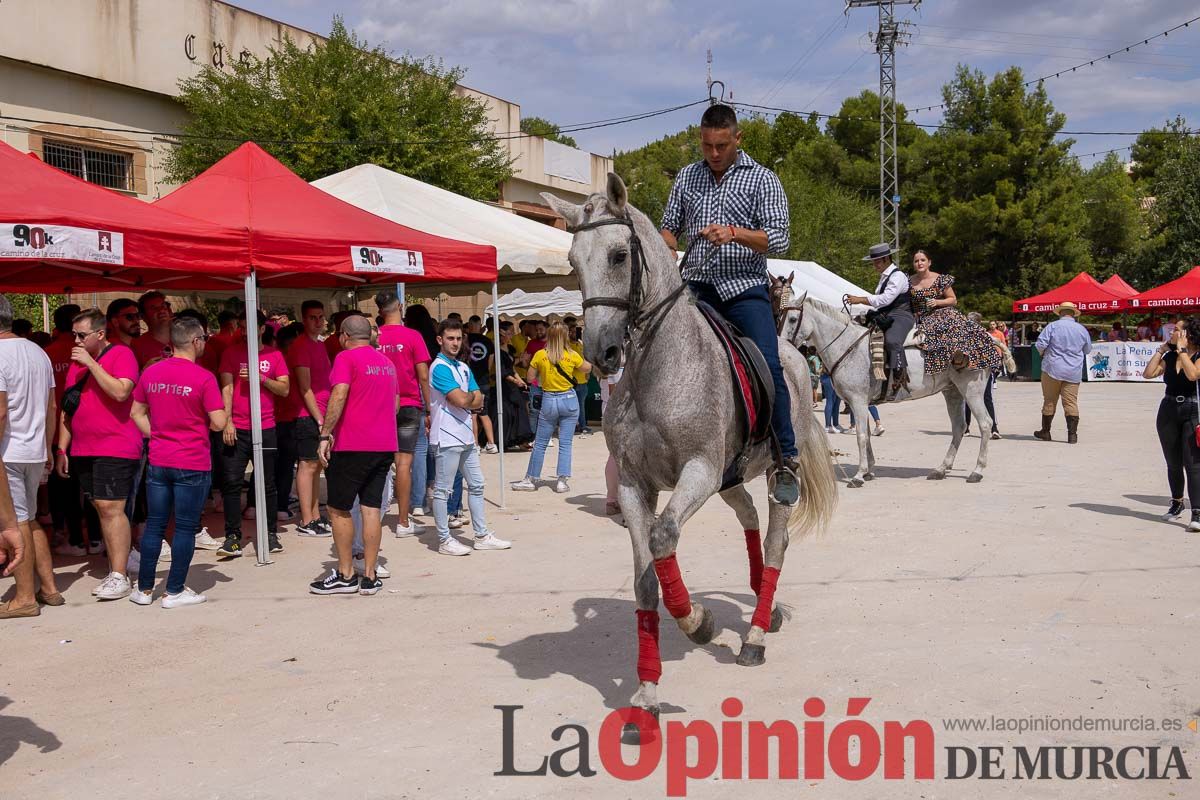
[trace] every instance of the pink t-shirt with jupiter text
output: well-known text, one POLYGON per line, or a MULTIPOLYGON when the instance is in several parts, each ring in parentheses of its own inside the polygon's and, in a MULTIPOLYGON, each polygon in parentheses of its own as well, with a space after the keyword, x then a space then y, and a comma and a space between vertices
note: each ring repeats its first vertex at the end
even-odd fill
POLYGON ((334 432, 333 451, 378 452, 396 452, 398 444, 396 422, 396 401, 398 388, 395 367, 388 358, 369 346, 358 346, 338 353, 330 375, 330 381, 333 386, 348 384, 348 394, 344 409, 334 432))
MULTIPOLYGON (((243 341, 230 346, 222 354, 218 372, 233 375, 232 417, 235 428, 245 430, 251 429, 249 386, 249 380, 239 377, 242 370, 246 368, 248 361, 248 347, 243 341)), ((283 354, 271 347, 262 347, 259 356, 259 368, 262 376, 273 380, 288 376, 288 370, 283 354)), ((264 384, 260 383, 261 391, 261 412, 262 430, 274 428, 276 424, 275 414, 277 402, 285 402, 287 398, 281 398, 268 392, 264 384)))
POLYGON ((157 467, 206 471, 211 470, 211 455, 209 435, 209 412, 223 410, 223 400, 215 377, 210 371, 187 359, 173 357, 147 367, 134 390, 133 400, 147 405, 151 431, 149 457, 150 464, 157 467))

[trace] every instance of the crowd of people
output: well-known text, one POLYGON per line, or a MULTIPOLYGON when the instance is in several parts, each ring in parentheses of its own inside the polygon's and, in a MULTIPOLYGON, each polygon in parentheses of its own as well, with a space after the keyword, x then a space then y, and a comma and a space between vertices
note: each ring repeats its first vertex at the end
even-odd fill
POLYGON ((215 333, 197 309, 174 310, 165 295, 151 290, 137 300, 117 298, 103 311, 65 304, 54 312, 54 333, 41 343, 0 294, 0 451, 7 476, 0 499, 0 529, 20 530, 20 541, 3 543, 25 552, 15 570, 16 594, 0 608, 0 618, 37 616, 43 607, 64 604, 53 573, 53 557, 103 554, 107 573, 91 593, 100 600, 129 599, 140 606, 153 603, 157 568, 169 564, 160 604, 169 609, 206 602, 186 582, 196 548, 230 559, 243 556, 243 520, 263 513, 270 553, 285 550, 278 525, 293 520, 298 537, 332 538, 338 564, 308 588, 313 594, 377 593, 388 573, 378 556, 383 533, 382 516, 394 498, 399 509, 395 538, 415 536, 424 517, 438 531, 438 553, 455 557, 512 547, 487 525, 481 453, 530 452, 526 477, 513 488, 535 490, 548 448, 558 447, 553 490, 568 491, 574 435, 588 433, 584 403, 590 366, 583 357, 577 320, 502 322, 498 347, 486 333, 481 317, 452 314, 438 324, 419 303, 405 307, 393 292, 379 293, 375 324, 359 311, 339 311, 327 322, 322 302, 305 300, 295 323, 288 308, 253 312, 253 335, 245 312, 221 311, 215 333), (246 472, 252 460, 251 380, 260 389, 264 506, 258 509, 246 472), (215 539, 201 521, 210 502, 224 513, 224 537, 215 539), (497 443, 498 381, 504 381, 505 442, 497 443), (248 335, 260 341, 258 368, 249 363, 248 335), (469 524, 472 536, 464 541, 455 533, 469 524), (320 504, 322 475, 328 502, 320 504))

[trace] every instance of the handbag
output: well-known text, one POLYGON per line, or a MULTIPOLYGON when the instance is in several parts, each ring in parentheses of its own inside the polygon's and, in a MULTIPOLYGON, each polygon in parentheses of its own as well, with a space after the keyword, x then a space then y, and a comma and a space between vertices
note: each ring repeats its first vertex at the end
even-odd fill
MULTIPOLYGON (((1200 413, 1200 380, 1196 382, 1196 396, 1198 413, 1200 413)), ((1194 437, 1197 447, 1200 447, 1200 423, 1194 429, 1194 437)))
MULTIPOLYGON (((61 409, 69 420, 77 411, 81 403, 83 388, 91 374, 89 370, 85 370, 84 375, 74 384, 65 390, 60 405, 61 409)), ((95 360, 99 362, 114 345, 109 343, 95 360)))

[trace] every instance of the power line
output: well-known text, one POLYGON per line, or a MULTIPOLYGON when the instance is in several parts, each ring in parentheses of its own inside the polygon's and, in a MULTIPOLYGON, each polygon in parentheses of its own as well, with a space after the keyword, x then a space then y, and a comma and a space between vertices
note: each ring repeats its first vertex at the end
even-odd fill
POLYGON ((759 100, 760 103, 766 103, 784 87, 794 74, 816 51, 819 46, 831 35, 839 23, 838 14, 821 35, 803 52, 793 62, 785 72, 759 100))
MULTIPOLYGON (((416 140, 378 140, 254 139, 257 143, 267 145, 328 145, 351 146, 403 146, 470 143, 489 141, 502 141, 539 136, 521 131, 507 131, 470 137, 416 140)), ((247 136, 241 135, 220 136, 162 131, 152 131, 112 126, 73 124, 69 127, 81 129, 173 139, 240 143, 248 140, 247 136)), ((660 116, 709 102, 704 99, 647 112, 559 127, 559 133, 571 133, 610 127, 660 116)), ((4 120, 34 124, 65 124, 60 121, 1 115, 0 120, 4 120)))
MULTIPOLYGON (((1166 37, 1172 32, 1189 27, 1191 23, 1200 21, 1200 15, 1191 19, 1176 25, 1162 32, 1095 58, 1058 71, 1023 83, 1026 88, 1052 78, 1056 78, 1068 73, 1075 73, 1078 69, 1096 65, 1097 61, 1111 60, 1114 55, 1130 52, 1132 48, 1144 46, 1157 39, 1166 37)), ((948 103, 946 103, 911 109, 911 113, 917 113, 948 108, 948 103)))

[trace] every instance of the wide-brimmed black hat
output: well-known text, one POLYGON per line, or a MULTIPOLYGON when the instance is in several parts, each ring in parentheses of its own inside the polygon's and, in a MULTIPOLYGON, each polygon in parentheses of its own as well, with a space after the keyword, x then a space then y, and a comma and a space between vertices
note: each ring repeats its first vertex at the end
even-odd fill
POLYGON ((881 244, 872 245, 869 250, 868 255, 861 260, 863 261, 872 261, 881 258, 889 258, 893 256, 895 252, 888 243, 879 243, 881 244))

